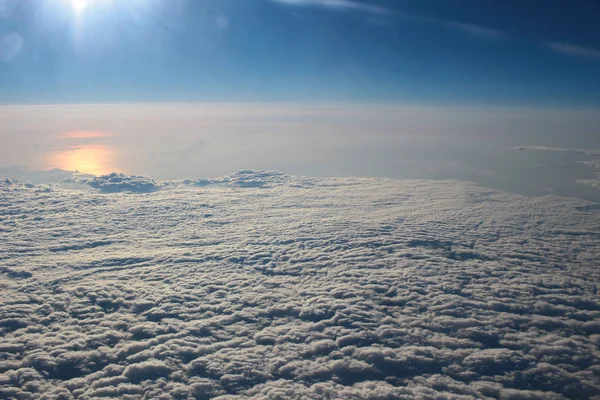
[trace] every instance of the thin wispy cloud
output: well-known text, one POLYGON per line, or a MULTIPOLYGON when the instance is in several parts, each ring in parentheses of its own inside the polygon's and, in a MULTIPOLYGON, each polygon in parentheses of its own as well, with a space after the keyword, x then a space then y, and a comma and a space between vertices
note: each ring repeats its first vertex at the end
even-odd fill
POLYGON ((351 10, 365 12, 372 14, 382 15, 383 14, 395 14, 392 10, 387 8, 352 0, 272 0, 278 3, 297 6, 307 6, 320 7, 342 11, 347 11, 351 10))
POLYGON ((454 30, 476 37, 484 39, 497 39, 509 37, 507 33, 494 29, 485 26, 452 20, 416 15, 408 14, 387 8, 352 0, 272 0, 278 3, 287 5, 320 7, 340 11, 357 11, 379 16, 386 16, 401 17, 414 22, 425 24, 440 26, 454 30))
POLYGON ((507 33, 480 25, 465 23, 454 21, 442 21, 442 24, 447 27, 458 30, 468 34, 482 38, 488 38, 490 39, 497 38, 497 39, 510 37, 507 33))
MULTIPOLYGON (((413 22, 450 29, 476 38, 490 40, 511 38, 510 34, 504 31, 477 24, 463 22, 455 20, 403 13, 398 11, 383 7, 354 0, 271 0, 278 3, 287 5, 320 7, 338 11, 351 11, 364 12, 372 15, 400 17, 413 22)), ((559 42, 542 42, 542 45, 553 52, 569 56, 589 58, 600 60, 600 50, 569 43, 559 42)))
POLYGON ((486 39, 498 39, 510 37, 508 33, 481 25, 461 22, 459 21, 445 19, 419 16, 411 16, 412 19, 421 23, 440 26, 458 31, 476 37, 486 39))
POLYGON ((549 49, 554 52, 570 56, 590 58, 600 60, 600 50, 598 49, 581 46, 567 43, 559 42, 548 42, 543 44, 549 49))
MULTIPOLYGON (((296 6, 308 6, 324 8, 337 11, 353 11, 366 13, 370 15, 383 16, 385 21, 390 25, 396 18, 400 18, 410 21, 425 25, 445 28, 468 35, 475 38, 487 40, 495 40, 511 38, 512 36, 507 32, 482 25, 474 23, 470 23, 449 19, 432 17, 424 15, 411 14, 385 7, 358 0, 270 0, 277 3, 296 6)), ((538 44, 556 53, 568 56, 600 60, 600 49, 570 43, 546 41, 538 44)))

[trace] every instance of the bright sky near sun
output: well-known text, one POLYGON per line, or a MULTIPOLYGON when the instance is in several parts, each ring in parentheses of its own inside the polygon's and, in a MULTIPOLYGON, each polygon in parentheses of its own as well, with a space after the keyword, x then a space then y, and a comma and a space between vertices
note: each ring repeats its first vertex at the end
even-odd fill
POLYGON ((71 0, 73 8, 78 12, 84 10, 88 4, 88 0, 71 0))
POLYGON ((6 104, 80 102, 191 101, 391 101, 446 104, 514 104, 587 106, 600 104, 600 3, 586 0, 517 1, 467 0, 384 1, 345 0, 0 0, 0 102, 6 104))

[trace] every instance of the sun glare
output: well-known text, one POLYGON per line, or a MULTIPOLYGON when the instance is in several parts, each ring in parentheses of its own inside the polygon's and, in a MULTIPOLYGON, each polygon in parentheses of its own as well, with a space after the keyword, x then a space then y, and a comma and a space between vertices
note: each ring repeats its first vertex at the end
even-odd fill
POLYGON ((78 171, 84 173, 96 175, 102 175, 114 172, 121 172, 117 165, 117 159, 118 153, 116 147, 101 143, 102 139, 112 137, 111 133, 99 131, 68 131, 57 134, 57 147, 54 151, 46 153, 45 168, 56 168, 69 171, 78 171))
POLYGON ((96 3, 100 1, 101 0, 69 0, 74 11, 79 14, 83 12, 90 6, 94 3, 96 3))
POLYGON ((89 2, 89 0, 71 0, 72 7, 73 7, 76 12, 82 12, 87 6, 89 2))
POLYGON ((49 155, 47 162, 48 168, 56 168, 71 171, 77 171, 94 175, 101 175, 113 172, 121 172, 116 165, 116 159, 117 153, 113 147, 101 144, 83 144, 76 146, 72 146, 65 149, 54 152, 49 155))

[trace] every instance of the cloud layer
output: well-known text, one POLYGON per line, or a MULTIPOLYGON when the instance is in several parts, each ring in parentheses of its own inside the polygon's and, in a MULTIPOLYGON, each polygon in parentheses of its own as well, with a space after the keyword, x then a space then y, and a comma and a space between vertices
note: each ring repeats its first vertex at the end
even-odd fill
MULTIPOLYGON (((591 203, 554 197, 527 198, 456 182, 297 178, 275 173, 243 171, 216 181, 161 184, 159 190, 136 194, 103 189, 79 191, 0 180, 0 388, 0 398, 35 399, 92 399, 112 396, 127 399, 249 398, 264 399, 444 399, 585 399, 600 396, 600 301, 597 295, 600 218, 591 203)), ((148 181, 118 175, 118 184, 148 181)))

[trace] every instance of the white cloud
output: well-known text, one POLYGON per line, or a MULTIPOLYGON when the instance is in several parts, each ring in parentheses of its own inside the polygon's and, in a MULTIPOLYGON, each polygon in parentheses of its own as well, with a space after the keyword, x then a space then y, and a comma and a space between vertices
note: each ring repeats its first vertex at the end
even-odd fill
MULTIPOLYGON (((312 398, 380 399, 385 398, 535 399, 590 398, 600 395, 599 375, 600 301, 597 296, 600 215, 586 201, 555 197, 529 198, 452 181, 399 181, 379 179, 295 177, 273 172, 241 171, 197 187, 198 181, 158 182, 150 193, 107 193, 25 185, 9 180, 0 180, 0 288, 0 398, 124 398, 312 398)), ((155 182, 146 178, 119 176, 119 182, 155 182)))

